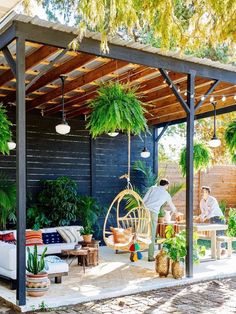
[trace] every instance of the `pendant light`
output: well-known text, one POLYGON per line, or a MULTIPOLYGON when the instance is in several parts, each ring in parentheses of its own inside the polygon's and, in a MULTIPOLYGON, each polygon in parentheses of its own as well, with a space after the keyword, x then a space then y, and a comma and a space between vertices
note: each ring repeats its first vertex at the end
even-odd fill
POLYGON ((214 131, 213 136, 209 142, 209 146, 213 148, 219 147, 221 144, 221 140, 217 138, 216 133, 216 102, 212 102, 212 104, 214 108, 214 131))
POLYGON ((106 133, 111 137, 115 137, 118 136, 119 132, 117 131, 115 131, 113 132, 106 133))
POLYGON ((60 78, 62 82, 62 94, 61 98, 62 108, 62 122, 55 127, 57 133, 63 135, 68 134, 70 131, 70 127, 67 122, 66 120, 66 116, 64 110, 64 86, 65 80, 67 76, 65 75, 60 75, 60 78))
POLYGON ((142 158, 149 158, 150 156, 150 152, 146 147, 146 135, 145 133, 144 142, 144 146, 143 150, 142 150, 140 155, 141 155, 142 158))
POLYGON ((14 150, 16 147, 16 143, 15 142, 11 140, 10 142, 9 140, 8 144, 7 142, 9 150, 14 150))

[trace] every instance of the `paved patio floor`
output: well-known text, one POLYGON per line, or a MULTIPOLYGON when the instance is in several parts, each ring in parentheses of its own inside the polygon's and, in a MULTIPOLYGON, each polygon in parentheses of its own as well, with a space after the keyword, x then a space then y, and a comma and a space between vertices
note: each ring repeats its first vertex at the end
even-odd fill
MULTIPOLYGON (((181 280, 176 280, 171 277, 165 278, 159 278, 155 271, 154 263, 147 262, 147 253, 144 253, 143 260, 133 263, 129 262, 129 254, 114 254, 114 251, 106 247, 101 247, 100 263, 97 267, 87 268, 84 275, 82 268, 74 264, 70 268, 69 276, 63 278, 63 283, 58 285, 52 284, 47 294, 41 298, 37 298, 27 297, 27 306, 21 308, 22 312, 40 308, 44 304, 51 308, 110 298, 119 297, 126 295, 153 290, 155 289, 166 288, 209 280, 236 276, 236 254, 230 259, 223 259, 219 261, 204 262, 194 267, 194 278, 184 278, 181 280)), ((7 285, 0 284, 0 295, 9 302, 15 303, 15 292, 10 290, 7 285)))

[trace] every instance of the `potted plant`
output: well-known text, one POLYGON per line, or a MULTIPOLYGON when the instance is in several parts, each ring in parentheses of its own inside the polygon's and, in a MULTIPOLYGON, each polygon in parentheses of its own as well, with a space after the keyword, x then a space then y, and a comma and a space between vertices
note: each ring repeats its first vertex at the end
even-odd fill
POLYGON ((236 208, 230 208, 228 218, 228 228, 226 232, 227 236, 231 237, 235 237, 236 235, 236 208))
POLYGON ((236 163, 236 119, 233 120, 233 121, 229 123, 225 132, 225 138, 226 144, 229 149, 230 153, 232 157, 232 162, 235 163, 236 163))
POLYGON ((94 232, 91 227, 90 225, 86 225, 88 226, 84 226, 82 230, 81 228, 81 234, 83 237, 84 242, 90 243, 92 240, 93 232, 94 232))
POLYGON ((34 252, 31 252, 29 247, 27 247, 27 254, 28 252, 26 271, 27 269, 26 280, 26 285, 27 293, 29 296, 38 297, 43 296, 49 288, 50 283, 47 272, 45 272, 45 256, 47 249, 46 247, 40 257, 38 254, 37 247, 37 245, 35 245, 33 251, 34 252))
POLYGON ((9 142, 11 141, 12 135, 10 128, 11 124, 12 125, 7 116, 6 112, 7 112, 5 108, 4 108, 2 104, 0 104, 0 152, 3 154, 9 154, 9 150, 8 143, 9 142))
MULTIPOLYGON (((193 156, 194 164, 194 171, 196 172, 201 169, 205 169, 208 165, 210 161, 210 153, 208 149, 204 144, 200 143, 195 143, 194 146, 194 152, 193 156)), ((186 151, 186 147, 184 147, 181 151, 179 164, 183 175, 184 177, 186 174, 186 156, 187 152, 186 151)))
POLYGON ((87 127, 94 138, 104 133, 113 133, 119 130, 122 132, 130 132, 133 134, 137 135, 147 130, 147 124, 144 116, 145 110, 142 102, 138 98, 134 90, 127 85, 124 85, 117 82, 110 82, 102 85, 98 90, 98 96, 90 102, 91 113, 88 117, 87 127))

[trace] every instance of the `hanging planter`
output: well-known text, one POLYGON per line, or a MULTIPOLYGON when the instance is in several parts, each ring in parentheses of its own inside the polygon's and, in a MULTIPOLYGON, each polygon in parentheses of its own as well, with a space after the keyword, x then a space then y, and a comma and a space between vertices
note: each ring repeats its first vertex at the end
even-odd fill
POLYGON ((89 129, 92 136, 94 138, 104 133, 114 133, 118 130, 125 133, 130 132, 136 135, 147 130, 147 124, 144 116, 145 110, 142 103, 138 98, 134 90, 125 85, 123 85, 117 82, 110 82, 101 86, 98 91, 98 96, 90 102, 90 107, 92 111, 88 118, 87 128, 89 129))
POLYGON ((226 144, 229 150, 232 157, 232 162, 236 164, 236 119, 234 120, 228 124, 228 125, 225 132, 225 138, 226 144))
MULTIPOLYGON (((194 143, 194 152, 193 156, 194 166, 194 171, 196 172, 201 169, 205 169, 209 164, 210 160, 210 153, 208 149, 205 145, 200 143, 196 143, 195 145, 194 143)), ((180 160, 179 163, 182 173, 183 176, 187 175, 186 174, 186 147, 181 150, 180 160)))
POLYGON ((11 134, 10 126, 12 125, 7 116, 7 112, 1 103, 0 108, 0 152, 3 154, 9 154, 9 147, 8 142, 11 142, 12 132, 11 134))

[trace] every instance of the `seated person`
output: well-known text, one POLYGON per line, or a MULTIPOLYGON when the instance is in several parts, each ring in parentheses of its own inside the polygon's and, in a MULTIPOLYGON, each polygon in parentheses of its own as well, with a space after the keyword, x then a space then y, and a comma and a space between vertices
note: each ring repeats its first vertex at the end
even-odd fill
MULTIPOLYGON (((210 223, 215 224, 224 224, 225 222, 224 216, 222 211, 219 206, 218 202, 215 197, 211 196, 211 188, 208 186, 202 186, 201 188, 202 194, 202 198, 200 202, 200 211, 201 209, 200 221, 203 222, 207 219, 209 219, 210 223)), ((217 236, 224 236, 225 234, 224 230, 219 230, 216 232, 217 236)), ((223 242, 221 245, 222 248, 221 255, 225 254, 225 245, 223 242)))
POLYGON ((201 190, 202 192, 202 198, 200 202, 200 208, 201 212, 200 219, 201 222, 206 221, 204 220, 209 219, 210 223, 217 223, 221 224, 226 222, 221 218, 224 217, 224 216, 221 209, 220 208, 218 202, 215 197, 214 198, 211 194, 211 188, 207 186, 202 186, 201 190))

